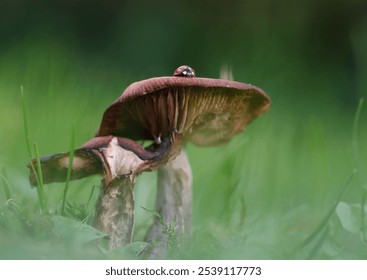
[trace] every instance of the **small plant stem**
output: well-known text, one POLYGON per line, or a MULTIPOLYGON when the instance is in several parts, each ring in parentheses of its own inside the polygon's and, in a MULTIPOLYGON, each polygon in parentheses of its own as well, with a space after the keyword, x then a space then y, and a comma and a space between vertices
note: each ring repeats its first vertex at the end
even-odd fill
POLYGON ((67 175, 64 189, 63 196, 61 212, 61 215, 65 215, 65 209, 67 193, 69 188, 69 184, 73 167, 74 154, 75 140, 75 123, 73 123, 71 137, 70 151, 68 165, 67 175))
POLYGON ((157 211, 150 210, 144 207, 142 207, 142 209, 148 212, 152 213, 156 221, 158 221, 161 226, 162 232, 167 235, 167 249, 171 249, 178 246, 177 226, 177 222, 178 221, 174 220, 173 224, 165 223, 161 214, 156 212, 157 211))

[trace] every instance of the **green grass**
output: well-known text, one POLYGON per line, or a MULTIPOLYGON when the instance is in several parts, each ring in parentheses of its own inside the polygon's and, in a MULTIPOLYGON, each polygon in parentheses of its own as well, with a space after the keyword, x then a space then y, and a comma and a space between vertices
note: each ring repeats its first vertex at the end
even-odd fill
MULTIPOLYGON (((177 246, 170 254, 170 258, 197 259, 367 259, 366 203, 367 189, 367 109, 361 102, 358 108, 346 109, 335 100, 321 101, 315 104, 306 96, 302 102, 292 96, 292 92, 264 80, 265 89, 273 99, 273 106, 270 112, 256 120, 246 131, 221 147, 201 148, 188 144, 188 152, 194 175, 193 237, 190 243, 177 246)), ((47 208, 37 190, 29 185, 26 164, 32 151, 28 143, 36 142, 41 155, 66 151, 72 146, 79 146, 94 135, 104 110, 133 78, 111 77, 85 74, 74 57, 63 60, 61 55, 45 56, 36 51, 24 69, 20 67, 21 63, 10 54, 0 68, 0 130, 2 134, 0 150, 0 258, 23 259, 68 258, 134 258, 144 245, 141 241, 153 218, 151 214, 141 208, 154 209, 155 173, 146 173, 139 177, 136 188, 136 221, 134 243, 126 248, 111 252, 105 250, 104 234, 97 231, 90 226, 101 177, 93 177, 64 184, 56 183, 43 186, 44 198, 47 202, 47 208), (26 99, 24 111, 19 85, 23 85, 26 99), (48 215, 41 214, 40 209, 47 210, 48 215)), ((244 80, 234 72, 236 80, 244 80)))

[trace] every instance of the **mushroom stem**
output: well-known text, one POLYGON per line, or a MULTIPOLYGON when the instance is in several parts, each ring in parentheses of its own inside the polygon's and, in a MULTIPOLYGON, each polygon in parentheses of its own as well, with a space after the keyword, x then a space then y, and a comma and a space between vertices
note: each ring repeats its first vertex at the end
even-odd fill
POLYGON ((181 148, 180 154, 173 160, 158 169, 158 185, 156 203, 156 212, 160 214, 160 218, 156 217, 145 239, 150 242, 153 242, 149 252, 149 258, 163 257, 172 243, 172 238, 183 238, 191 235, 192 203, 192 171, 184 148, 181 148), (164 230, 164 225, 176 226, 175 236, 171 236, 164 230))
POLYGON ((97 228, 109 235, 109 249, 113 249, 131 242, 133 232, 134 218, 134 189, 136 176, 151 165, 146 160, 142 160, 137 154, 137 145, 133 151, 130 151, 121 146, 117 138, 112 138, 107 147, 98 150, 98 154, 104 166, 104 178, 102 182, 102 186, 99 198, 97 202, 95 219, 94 223, 97 228))
POLYGON ((94 224, 98 229, 109 234, 109 249, 113 249, 120 246, 131 242, 134 222, 134 194, 133 196, 135 181, 135 177, 131 174, 126 176, 116 177, 107 185, 105 185, 105 181, 102 182, 102 186, 96 208, 96 212, 94 224))

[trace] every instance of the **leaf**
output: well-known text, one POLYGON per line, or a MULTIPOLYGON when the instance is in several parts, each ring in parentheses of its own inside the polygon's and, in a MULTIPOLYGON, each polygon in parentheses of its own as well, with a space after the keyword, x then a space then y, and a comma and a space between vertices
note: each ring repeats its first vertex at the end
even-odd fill
POLYGON ((137 256, 143 251, 148 244, 147 242, 136 241, 136 242, 131 243, 124 246, 125 250, 126 249, 133 254, 137 256))
POLYGON ((134 258, 140 255, 149 243, 146 242, 136 241, 114 249, 106 253, 106 255, 110 258, 134 258))
POLYGON ((359 218, 360 211, 360 207, 356 205, 350 205, 345 202, 341 201, 337 206, 336 211, 336 213, 344 229, 352 233, 358 233, 360 229, 359 218))
POLYGON ((100 231, 80 221, 79 221, 61 216, 56 215, 51 217, 52 222, 55 230, 61 239, 69 241, 73 241, 80 244, 85 244, 93 240, 99 239, 108 235, 100 231))

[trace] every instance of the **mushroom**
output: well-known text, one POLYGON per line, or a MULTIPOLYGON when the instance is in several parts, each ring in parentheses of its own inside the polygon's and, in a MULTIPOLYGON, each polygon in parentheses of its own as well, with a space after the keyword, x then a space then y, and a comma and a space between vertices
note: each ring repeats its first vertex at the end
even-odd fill
MULTIPOLYGON (((270 99, 262 90, 252 85, 226 80, 195 77, 195 72, 190 66, 182 66, 176 69, 172 77, 153 78, 131 84, 124 92, 105 112, 97 135, 74 152, 71 176, 72 180, 96 174, 103 175, 102 186, 96 209, 95 226, 110 235, 109 247, 114 248, 130 242, 132 237, 134 204, 133 193, 136 177, 142 172, 158 169, 158 187, 156 208, 165 223, 171 224, 176 223, 178 235, 191 235, 192 174, 185 150, 185 143, 190 142, 200 146, 215 146, 226 142, 232 137, 242 131, 256 117, 270 108, 270 99), (137 144, 136 140, 152 140, 152 144, 146 148, 137 144)), ((41 167, 45 183, 65 180, 69 161, 69 152, 41 157, 41 167)), ((168 240, 163 231, 159 220, 156 218, 145 240, 157 241, 151 252, 153 257, 166 251, 168 240)), ((32 170, 37 169, 35 159, 28 164, 31 184, 36 185, 36 176, 32 170)))
MULTIPOLYGON (((129 139, 111 136, 93 138, 75 151, 72 165, 71 180, 83 178, 91 175, 98 174, 103 175, 102 186, 97 204, 94 224, 98 229, 109 234, 109 246, 111 249, 131 242, 134 220, 134 198, 133 194, 136 176, 145 171, 153 170, 157 169, 160 165, 164 164, 177 154, 179 136, 173 131, 170 136, 158 145, 154 144, 145 149, 133 141, 129 139)), ((40 159, 44 183, 59 182, 65 181, 67 173, 70 153, 60 153, 41 157, 40 159)), ((37 181, 36 175, 32 171, 32 166, 36 168, 36 160, 34 159, 27 165, 30 170, 29 178, 32 185, 36 185, 37 181)))
MULTIPOLYGON (((158 169, 158 188, 156 202, 156 211, 160 213, 165 223, 171 224, 176 223, 178 235, 190 235, 191 228, 192 180, 191 169, 185 151, 185 143, 190 142, 199 146, 215 146, 226 142, 234 136, 244 130, 247 125, 259 115, 267 111, 271 105, 269 97, 259 88, 248 84, 220 79, 200 78, 195 77, 195 72, 191 67, 184 65, 175 70, 173 76, 153 78, 131 84, 115 102, 105 111, 97 136, 107 136, 111 135, 125 137, 134 140, 151 140, 158 145, 169 137, 171 131, 176 131, 182 140, 172 144, 181 146, 173 148, 180 151, 179 155, 158 169)), ((156 219, 146 237, 147 241, 156 241, 156 245, 150 253, 154 256, 164 253, 167 247, 167 235, 163 233, 160 219, 156 219)))

